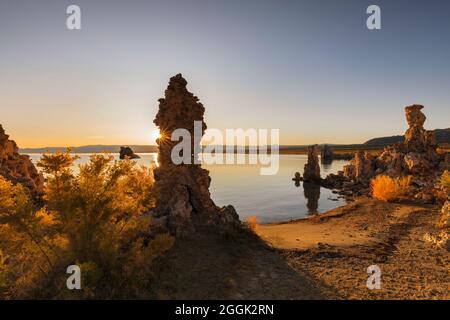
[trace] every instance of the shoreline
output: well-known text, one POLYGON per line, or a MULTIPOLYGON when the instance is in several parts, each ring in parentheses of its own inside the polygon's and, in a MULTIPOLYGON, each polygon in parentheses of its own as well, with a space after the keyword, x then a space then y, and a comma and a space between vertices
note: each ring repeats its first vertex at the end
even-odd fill
POLYGON ((439 213, 434 205, 420 205, 408 203, 389 203, 364 197, 360 197, 348 204, 331 210, 323 214, 293 221, 257 225, 255 232, 259 237, 282 256, 293 269, 300 273, 309 273, 317 280, 336 291, 338 298, 347 299, 450 299, 448 289, 450 285, 448 265, 450 265, 450 256, 447 250, 424 240, 427 234, 434 234, 439 231, 437 224, 439 213), (382 288, 378 290, 369 290, 366 285, 368 275, 367 268, 372 265, 378 265, 382 272, 382 288))

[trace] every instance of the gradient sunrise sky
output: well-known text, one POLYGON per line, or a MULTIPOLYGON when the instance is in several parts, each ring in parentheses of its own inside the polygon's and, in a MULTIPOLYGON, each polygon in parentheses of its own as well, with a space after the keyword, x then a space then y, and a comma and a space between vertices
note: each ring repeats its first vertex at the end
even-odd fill
POLYGON ((198 96, 206 108, 206 122, 210 128, 280 128, 281 144, 340 143, 360 143, 373 137, 403 133, 407 129, 402 107, 415 103, 424 104, 428 129, 450 127, 450 1, 374 0, 312 0, 304 1, 226 0, 132 1, 98 0, 1 0, 0 5, 0 122, 21 147, 72 146, 91 144, 153 144, 152 134, 156 129, 152 122, 158 107, 157 99, 162 97, 170 77, 181 72, 189 83, 189 89, 198 96), (66 7, 71 4, 80 5, 82 13, 82 31, 69 31, 66 27, 66 7), (366 8, 371 4, 380 5, 382 15, 382 30, 371 31, 366 28, 366 8))

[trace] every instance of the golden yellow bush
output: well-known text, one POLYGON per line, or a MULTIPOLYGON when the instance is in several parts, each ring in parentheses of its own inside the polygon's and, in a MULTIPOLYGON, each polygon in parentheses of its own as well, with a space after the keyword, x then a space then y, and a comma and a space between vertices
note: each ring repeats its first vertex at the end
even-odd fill
POLYGON ((388 176, 384 175, 380 175, 371 180, 371 189, 373 197, 385 201, 392 201, 397 200, 401 196, 406 194, 411 183, 412 178, 411 176, 396 178, 392 178, 388 176))
POLYGON ((151 294, 149 289, 154 273, 153 260, 161 255, 173 245, 174 238, 167 234, 159 235, 152 239, 147 238, 152 219, 145 213, 154 206, 153 170, 145 167, 138 168, 132 160, 117 161, 110 155, 92 155, 89 163, 79 166, 79 173, 75 174, 71 169, 76 158, 67 153, 45 154, 37 164, 46 176, 46 181, 43 207, 38 207, 20 184, 15 185, 0 176, 0 299, 56 298, 75 299, 148 298, 151 294), (67 291, 65 285, 67 273, 63 272, 67 266, 75 263, 83 269, 83 290, 67 291))
POLYGON ((439 181, 442 186, 446 188, 450 188, 450 172, 447 170, 445 170, 440 179, 440 181, 439 181))
POLYGON ((20 184, 14 185, 11 182, 0 176, 0 223, 14 223, 14 227, 23 224, 23 221, 28 219, 34 213, 33 209, 33 205, 26 191, 20 184))
POLYGON ((40 280, 46 277, 50 269, 54 267, 55 258, 57 249, 50 243, 52 239, 53 234, 48 232, 41 223, 41 217, 36 216, 36 210, 25 188, 18 184, 15 185, 0 176, 0 249, 3 257, 8 257, 8 259, 3 258, 1 262, 0 273, 1 291, 0 295, 6 298, 23 298, 32 296, 32 292, 39 284, 40 280))
POLYGON ((246 220, 246 222, 248 226, 252 231, 256 233, 258 230, 258 224, 257 217, 255 216, 249 216, 246 220))

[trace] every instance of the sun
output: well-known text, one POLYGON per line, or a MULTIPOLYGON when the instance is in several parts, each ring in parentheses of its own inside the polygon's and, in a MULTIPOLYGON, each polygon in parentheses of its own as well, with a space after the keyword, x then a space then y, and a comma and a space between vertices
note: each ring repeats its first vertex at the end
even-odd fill
POLYGON ((152 137, 152 139, 155 143, 156 141, 156 140, 162 137, 161 132, 160 134, 160 130, 157 129, 153 131, 151 135, 152 137))

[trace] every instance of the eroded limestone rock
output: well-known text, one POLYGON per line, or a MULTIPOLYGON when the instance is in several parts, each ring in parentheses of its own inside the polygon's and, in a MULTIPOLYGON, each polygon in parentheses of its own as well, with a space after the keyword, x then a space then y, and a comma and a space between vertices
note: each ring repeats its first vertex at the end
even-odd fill
POLYGON ((165 97, 159 100, 159 109, 154 122, 160 129, 161 135, 157 142, 159 148, 158 159, 159 166, 154 172, 157 198, 154 213, 155 218, 169 231, 174 234, 186 234, 195 230, 200 226, 209 225, 219 226, 223 231, 240 225, 238 216, 232 205, 221 208, 215 205, 210 195, 209 188, 211 181, 208 170, 202 168, 200 164, 196 164, 200 150, 199 146, 200 140, 194 141, 194 121, 201 121, 201 136, 206 131, 206 125, 204 121, 204 114, 205 110, 199 99, 186 89, 187 81, 179 74, 171 78, 165 93, 165 97), (171 135, 177 129, 185 129, 191 134, 191 154, 187 157, 191 159, 190 163, 175 164, 171 157, 172 149, 179 143, 171 140, 171 135))
POLYGON ((348 167, 344 169, 344 175, 351 179, 361 180, 359 178, 368 179, 377 174, 385 174, 394 177, 408 175, 413 175, 419 177, 426 177, 436 168, 443 159, 437 152, 437 146, 432 132, 424 129, 423 125, 426 119, 425 115, 421 111, 423 105, 413 105, 405 108, 405 114, 409 127, 405 134, 405 142, 386 147, 380 156, 375 159, 366 154, 363 157, 361 152, 357 152, 348 167))
POLYGON ((120 149, 120 156, 119 156, 122 160, 126 158, 133 159, 139 159, 140 157, 139 155, 135 154, 133 150, 129 147, 123 147, 123 145, 120 149))
POLYGON ((404 142, 386 147, 382 153, 376 159, 367 153, 356 152, 349 164, 344 167, 342 176, 330 175, 321 183, 325 186, 330 186, 342 188, 347 188, 351 185, 353 191, 369 190, 367 187, 369 182, 374 176, 382 174, 387 175, 391 177, 412 176, 414 185, 417 187, 417 193, 414 198, 423 201, 430 202, 434 201, 435 197, 431 197, 434 184, 442 172, 448 167, 449 155, 438 153, 436 141, 432 132, 425 130, 423 126, 426 118, 422 111, 423 105, 413 105, 405 108, 405 115, 409 127, 406 132, 404 142))
POLYGON ((295 172, 294 177, 292 179, 293 181, 298 182, 303 181, 303 179, 300 173, 299 172, 295 172))
POLYGON ((396 146, 387 146, 384 150, 379 157, 375 161, 377 162, 375 163, 376 169, 375 174, 379 174, 384 173, 388 175, 393 177, 399 175, 403 171, 404 163, 404 158, 405 154, 396 146))
POLYGON ((366 152, 359 151, 355 153, 355 154, 349 165, 344 166, 344 175, 349 178, 358 182, 364 182, 368 180, 373 177, 375 171, 374 168, 374 158, 370 154, 366 152))
POLYGON ((304 181, 313 182, 320 182, 321 178, 320 176, 319 153, 318 146, 316 145, 312 145, 307 147, 308 154, 308 158, 307 162, 304 167, 303 178, 304 181))
POLYGON ((409 127, 405 133, 405 139, 404 143, 405 147, 407 153, 412 152, 423 153, 432 150, 432 151, 436 149, 436 141, 433 132, 425 130, 423 126, 426 119, 426 116, 422 113, 423 105, 412 105, 405 108, 405 113, 406 117, 409 127))
POLYGON ((38 171, 28 156, 19 154, 17 145, 14 140, 9 140, 9 136, 5 132, 2 126, 0 124, 0 175, 14 183, 19 183, 28 189, 33 197, 38 197, 42 195, 44 184, 44 178, 42 174, 38 172, 38 171))

